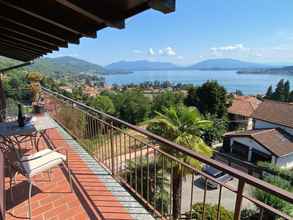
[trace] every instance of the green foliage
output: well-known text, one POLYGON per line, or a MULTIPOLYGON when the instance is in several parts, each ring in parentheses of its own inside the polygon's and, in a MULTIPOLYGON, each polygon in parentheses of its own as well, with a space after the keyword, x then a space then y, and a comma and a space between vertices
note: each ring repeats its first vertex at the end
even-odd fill
POLYGON ((189 106, 196 106, 202 114, 210 114, 215 115, 219 118, 221 118, 227 115, 227 109, 230 104, 229 100, 228 99, 227 93, 224 87, 219 85, 217 81, 208 81, 196 89, 189 89, 187 98, 186 99, 185 103, 189 106))
POLYGON ((149 98, 145 96, 144 95, 143 93, 137 90, 127 90, 127 91, 116 93, 118 94, 113 95, 112 100, 114 104, 116 111, 116 116, 123 120, 133 124, 137 124, 146 120, 147 120, 150 112, 151 103, 149 98))
POLYGON ((146 157, 141 157, 143 158, 138 158, 138 164, 133 161, 127 161, 127 181, 135 190, 137 184, 137 192, 142 195, 146 200, 149 197, 150 204, 154 205, 154 200, 156 200, 156 209, 163 213, 167 213, 169 209, 170 201, 169 193, 167 189, 170 188, 168 179, 166 173, 163 175, 164 171, 162 169, 162 162, 156 162, 156 166, 154 161, 149 158, 149 162, 146 157))
POLYGON ((270 85, 266 93, 265 98, 269 99, 272 98, 273 92, 273 90, 272 85, 270 85))
POLYGON ((268 162, 263 162, 261 161, 257 163, 258 166, 265 171, 274 175, 280 176, 280 177, 285 179, 291 182, 292 186, 293 184, 293 173, 292 171, 288 169, 282 168, 272 163, 268 162))
MULTIPOLYGON (((212 126, 211 122, 207 120, 203 120, 201 115, 197 109, 194 107, 181 106, 176 108, 172 107, 163 109, 163 113, 157 112, 157 116, 148 122, 147 121, 148 126, 147 129, 167 139, 176 143, 184 146, 192 150, 208 157, 212 156, 212 151, 204 142, 200 137, 203 130, 208 128, 212 126)), ((173 195, 173 215, 174 219, 178 219, 181 207, 180 204, 181 194, 182 180, 181 175, 184 177, 191 171, 178 164, 173 164, 170 170, 173 170, 172 181, 173 195)), ((160 147, 166 152, 174 156, 179 160, 195 167, 200 168, 201 164, 199 161, 179 152, 172 148, 164 145, 160 147)))
MULTIPOLYGON (((186 215, 188 219, 193 219, 198 220, 202 219, 203 207, 203 203, 197 203, 192 206, 192 213, 190 217, 190 212, 187 212, 186 215)), ((218 206, 216 205, 209 204, 205 204, 205 216, 203 220, 213 220, 217 219, 217 214, 218 206)), ((221 206, 220 209, 220 218, 218 219, 225 220, 233 220, 233 212, 230 211, 221 206)))
MULTIPOLYGON (((273 207, 293 217, 293 204, 289 204, 291 203, 285 201, 278 197, 273 195, 270 193, 265 192, 260 189, 256 188, 254 188, 252 192, 252 195, 257 199, 263 202, 268 205, 273 207)), ((269 175, 264 177, 264 180, 269 183, 290 192, 293 192, 293 187, 290 183, 290 182, 278 176, 269 175)), ((271 218, 274 219, 271 213, 265 213, 267 216, 267 218, 271 218)))
POLYGON ((206 129, 204 129, 204 133, 203 133, 202 137, 207 144, 210 145, 211 145, 216 142, 221 142, 223 138, 223 135, 227 132, 228 126, 228 121, 226 117, 222 118, 218 118, 214 115, 207 114, 209 115, 206 116, 206 120, 213 122, 213 126, 210 127, 206 129))
POLYGON ((241 214, 240 219, 243 220, 259 220, 259 213, 256 211, 258 210, 246 208, 242 210, 241 209, 241 214))
POLYGON ((168 108, 172 106, 177 106, 182 105, 184 100, 184 96, 183 94, 179 92, 166 91, 162 93, 161 93, 154 97, 152 107, 152 111, 153 113, 158 112, 162 112, 164 108, 168 108))
POLYGON ((290 92, 290 84, 289 80, 285 81, 286 80, 282 79, 277 83, 277 85, 274 92, 272 86, 269 87, 266 93, 265 98, 278 101, 287 102, 292 102, 293 100, 293 91, 290 92))
MULTIPOLYGON (((157 116, 151 120, 147 122, 148 126, 147 129, 167 139, 191 149, 201 154, 208 156, 212 156, 212 151, 204 142, 200 137, 203 134, 204 130, 212 127, 212 122, 208 120, 204 120, 201 115, 195 107, 190 107, 182 106, 178 108, 173 107, 165 108, 162 113, 157 112, 157 116)), ((195 163, 198 167, 200 163, 191 160, 190 158, 177 152, 172 149, 166 149, 166 151, 174 155, 179 159, 186 162, 195 163)))
POLYGON ((113 103, 111 99, 107 96, 95 96, 97 97, 92 97, 88 99, 88 103, 86 103, 92 107, 109 114, 114 114, 115 112, 115 108, 113 103))

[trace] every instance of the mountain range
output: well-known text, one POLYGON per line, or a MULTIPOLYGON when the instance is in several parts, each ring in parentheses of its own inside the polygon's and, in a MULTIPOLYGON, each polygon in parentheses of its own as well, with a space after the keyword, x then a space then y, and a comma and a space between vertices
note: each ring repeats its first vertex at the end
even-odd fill
MULTIPOLYGON (((34 62, 35 63, 28 67, 29 69, 39 71, 49 75, 58 75, 71 74, 76 75, 80 74, 101 75, 114 74, 131 73, 132 71, 145 70, 155 71, 156 70, 236 70, 240 71, 244 70, 261 69, 267 69, 272 67, 272 66, 261 64, 248 62, 232 59, 211 59, 207 60, 188 66, 179 66, 175 64, 166 62, 157 62, 144 60, 134 61, 121 61, 113 63, 103 67, 103 66, 96 64, 80 59, 68 56, 52 58, 42 58, 34 62)), ((7 58, 0 58, 0 61, 7 62, 7 58)))
POLYGON ((104 67, 107 69, 116 70, 126 70, 130 71, 147 70, 174 70, 178 69, 197 70, 236 70, 256 68, 266 68, 271 67, 268 65, 255 63, 242 61, 234 59, 208 59, 189 66, 179 66, 172 63, 164 62, 155 62, 143 60, 135 61, 121 61, 110 64, 104 67))

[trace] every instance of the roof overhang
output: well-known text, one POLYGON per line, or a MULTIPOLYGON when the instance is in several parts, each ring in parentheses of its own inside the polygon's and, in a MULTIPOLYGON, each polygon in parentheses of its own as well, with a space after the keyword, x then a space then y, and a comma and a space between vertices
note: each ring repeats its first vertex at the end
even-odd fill
POLYGON ((36 0, 0 0, 0 55, 23 61, 29 61, 57 50, 61 47, 68 47, 68 43, 78 44, 81 37, 97 38, 97 31, 107 27, 122 29, 125 27, 125 19, 151 8, 158 10, 164 13, 169 13, 175 11, 175 0, 101 0, 97 1, 85 0, 44 0, 40 1, 36 0))

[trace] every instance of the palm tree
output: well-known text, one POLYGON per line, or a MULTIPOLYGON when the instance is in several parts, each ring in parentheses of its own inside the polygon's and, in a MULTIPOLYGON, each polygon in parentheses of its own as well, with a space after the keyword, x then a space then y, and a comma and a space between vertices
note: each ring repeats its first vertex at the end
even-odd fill
MULTIPOLYGON (((179 106, 181 107, 175 107, 165 108, 162 113, 156 112, 157 116, 153 119, 148 122, 148 130, 149 130, 163 137, 176 143, 186 147, 200 154, 208 157, 212 157, 212 151, 204 142, 200 137, 202 134, 204 129, 210 128, 212 126, 212 122, 207 120, 203 120, 201 115, 197 109, 194 107, 179 106)), ((185 168, 181 165, 177 163, 170 169, 173 169, 172 183, 173 193, 173 218, 178 219, 180 215, 181 206, 181 196, 182 178, 187 176, 190 170, 185 168)), ((183 162, 187 163, 199 169, 201 168, 201 163, 197 160, 194 159, 167 146, 161 146, 165 151, 169 153, 183 162)))

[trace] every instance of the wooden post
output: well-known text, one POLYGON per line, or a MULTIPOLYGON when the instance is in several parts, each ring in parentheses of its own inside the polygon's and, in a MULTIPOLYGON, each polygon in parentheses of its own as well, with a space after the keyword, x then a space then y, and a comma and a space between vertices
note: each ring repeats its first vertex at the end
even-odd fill
POLYGON ((3 80, 3 75, 5 74, 1 73, 0 74, 0 112, 1 110, 0 115, 0 122, 1 122, 5 121, 6 115, 6 99, 4 91, 3 80))

